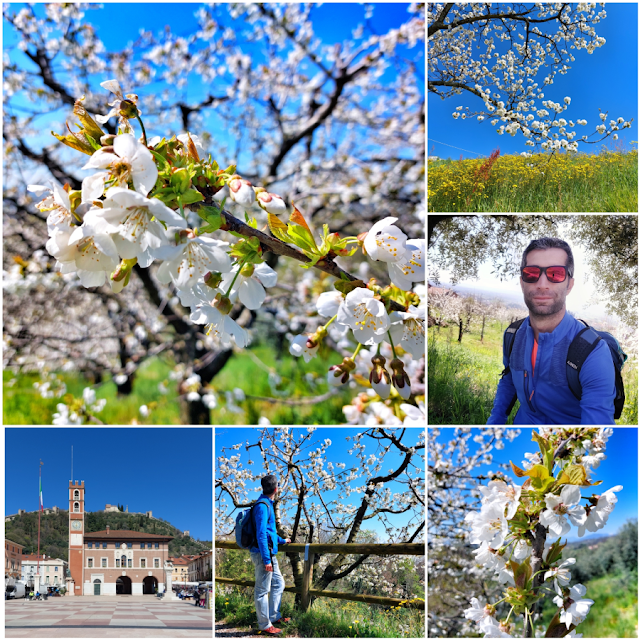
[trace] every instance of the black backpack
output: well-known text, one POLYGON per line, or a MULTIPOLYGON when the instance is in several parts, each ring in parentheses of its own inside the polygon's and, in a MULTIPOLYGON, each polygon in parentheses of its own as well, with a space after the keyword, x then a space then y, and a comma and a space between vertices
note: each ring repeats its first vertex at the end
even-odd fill
MULTIPOLYGON (((586 326, 576 336, 571 343, 568 350, 566 364, 567 379, 569 387, 576 399, 580 402, 582 394, 582 389, 579 379, 579 375, 582 367, 587 358, 595 348, 600 340, 604 340, 609 348, 614 365, 616 393, 614 401, 614 419, 620 419, 625 401, 624 383, 622 379, 621 372, 627 357, 615 337, 606 331, 598 331, 591 327, 583 320, 578 320, 586 326)), ((512 323, 504 333, 503 344, 503 353, 506 353, 509 361, 515 339, 516 333, 526 318, 523 318, 512 323)), ((510 403, 507 413, 507 417, 511 412, 517 399, 516 394, 510 403)), ((502 371, 501 378, 510 372, 509 365, 502 371)))
MULTIPOLYGON (((264 500, 259 499, 246 511, 239 514, 236 520, 236 541, 239 547, 246 549, 258 546, 257 539, 255 521, 255 515, 254 510, 257 505, 262 503, 269 509, 268 503, 264 500)), ((270 551, 273 545, 271 539, 267 538, 270 551)))

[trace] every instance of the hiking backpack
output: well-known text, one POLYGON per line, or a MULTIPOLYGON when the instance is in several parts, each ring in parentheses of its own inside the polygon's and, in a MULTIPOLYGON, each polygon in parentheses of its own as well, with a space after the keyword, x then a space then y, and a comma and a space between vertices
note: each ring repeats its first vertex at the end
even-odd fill
POLYGON ((251 547, 257 547, 257 541, 255 521, 255 516, 252 515, 254 509, 258 504, 263 503, 268 507, 268 503, 264 500, 258 500, 248 510, 239 513, 236 519, 235 533, 237 545, 243 549, 248 549, 251 547))
MULTIPOLYGON (((600 340, 604 340, 608 347, 614 364, 616 395, 614 401, 614 419, 620 419, 625 401, 624 385, 621 374, 622 369, 627 358, 619 343, 613 335, 604 331, 598 331, 591 327, 583 320, 578 320, 585 326, 572 341, 568 350, 566 362, 566 374, 569 387, 576 399, 580 402, 582 395, 582 390, 579 375, 583 365, 587 358, 596 347, 600 340)), ((526 318, 523 318, 512 323, 504 333, 503 350, 509 361, 515 339, 516 333, 526 318)), ((511 412, 517 399, 517 395, 512 399, 507 412, 507 417, 511 412)), ((504 377, 510 370, 508 364, 500 376, 504 377)))

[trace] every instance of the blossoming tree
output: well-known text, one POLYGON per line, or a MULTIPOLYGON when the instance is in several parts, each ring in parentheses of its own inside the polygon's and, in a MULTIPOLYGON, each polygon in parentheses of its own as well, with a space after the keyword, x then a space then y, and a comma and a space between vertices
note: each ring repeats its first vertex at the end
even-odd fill
POLYGON ((495 463, 498 470, 508 470, 508 465, 494 461, 494 452, 503 450, 506 442, 511 442, 520 434, 520 430, 508 428, 482 428, 472 431, 470 427, 429 428, 427 432, 428 524, 428 552, 427 563, 429 579, 428 637, 445 637, 464 636, 473 632, 473 627, 459 615, 460 608, 466 603, 470 592, 480 594, 488 599, 497 597, 500 588, 485 579, 484 571, 479 569, 466 539, 471 527, 464 517, 470 507, 480 507, 479 483, 488 479, 487 475, 478 473, 477 467, 495 463), (471 438, 477 446, 472 450, 471 438))
MULTIPOLYGON (((617 131, 630 127, 632 121, 621 117, 608 120, 608 112, 599 111, 600 122, 591 134, 581 136, 574 126, 587 126, 587 120, 560 117, 571 105, 571 97, 566 95, 560 103, 545 98, 545 88, 554 84, 557 75, 566 75, 575 59, 573 52, 583 49, 592 54, 596 49, 605 45, 605 39, 596 35, 595 26, 607 16, 602 2, 599 12, 596 3, 429 3, 427 16, 429 44, 429 91, 444 99, 466 92, 478 97, 485 107, 473 111, 458 105, 451 115, 455 119, 477 118, 479 122, 490 119, 498 134, 522 135, 526 140, 525 145, 532 149, 577 151, 579 141, 591 144, 598 143, 610 136, 615 140, 618 136, 617 131), (547 74, 536 82, 540 72, 547 74)), ((532 155, 526 151, 521 155, 532 155)))
MULTIPOLYGON (((363 542, 367 521, 381 523, 390 542, 418 542, 424 539, 424 429, 368 428, 345 437, 352 464, 331 461, 331 452, 345 444, 317 438, 323 432, 316 427, 297 429, 283 427, 276 429, 261 428, 254 441, 221 448, 216 461, 216 537, 233 534, 237 511, 249 507, 257 496, 251 496, 263 475, 274 474, 279 480, 280 492, 273 503, 278 534, 297 542, 363 542), (400 459, 389 468, 389 453, 399 455, 400 459), (402 526, 394 517, 404 513, 402 526), (254 447, 258 456, 257 460, 250 460, 254 447)), ((400 586, 381 583, 381 577, 390 565, 401 559, 396 557, 386 559, 354 554, 316 554, 313 588, 323 590, 341 578, 359 579, 365 587, 374 587, 386 595, 403 595, 400 586)), ((303 567, 299 553, 287 554, 296 586, 301 586, 303 567)))
POLYGON ((506 586, 499 601, 486 603, 477 597, 471 598, 471 607, 465 610, 464 617, 477 623, 481 632, 490 638, 513 637, 517 616, 523 616, 523 637, 533 637, 538 604, 543 598, 551 596, 559 609, 545 632, 545 637, 583 637, 574 630, 588 614, 594 601, 585 597, 587 588, 581 584, 570 585, 574 557, 563 559, 563 538, 576 526, 578 536, 604 528, 617 500, 616 493, 624 488, 618 485, 603 492, 591 490, 602 482, 593 480, 593 472, 605 457, 606 442, 613 432, 612 428, 562 428, 540 427, 539 432, 533 431, 532 439, 538 444, 539 452, 525 454, 526 460, 522 468, 511 462, 512 470, 518 478, 527 478, 522 485, 511 484, 506 477, 497 475, 485 486, 481 486, 482 505, 480 510, 468 513, 465 519, 471 526, 470 542, 479 546, 475 552, 477 562, 493 572, 497 580, 506 586), (498 605, 504 602, 508 613, 497 619, 498 605))
MULTIPOLYGON (((248 347, 259 310, 269 303, 267 317, 290 342, 290 352, 307 360, 315 356, 321 343, 331 344, 343 359, 328 371, 328 385, 343 386, 357 375, 368 380, 371 393, 358 400, 349 421, 363 422, 366 408, 391 397, 393 419, 419 419, 421 410, 411 401, 407 412, 399 409, 413 391, 409 373, 419 375, 424 346, 424 306, 415 289, 424 278, 424 240, 420 238, 423 101, 413 81, 411 64, 397 75, 397 91, 365 114, 359 108, 399 44, 416 45, 424 24, 419 5, 411 6, 407 23, 383 36, 357 34, 357 44, 328 49, 313 38, 308 6, 234 5, 229 11, 245 28, 214 41, 220 8, 198 9, 199 31, 188 40, 165 33, 162 41, 145 31, 140 46, 114 56, 106 53, 79 5, 46 5, 43 19, 31 7, 15 11, 7 4, 4 17, 21 37, 19 47, 38 67, 34 75, 24 73, 14 61, 4 67, 8 95, 44 96, 48 102, 73 108, 77 130, 52 131, 76 156, 60 152, 62 145, 33 148, 33 122, 42 112, 23 118, 7 109, 4 132, 8 155, 46 168, 45 180, 27 180, 32 197, 25 192, 24 170, 5 183, 5 202, 11 202, 8 234, 24 245, 26 225, 40 227, 28 235, 27 254, 11 271, 10 292, 30 292, 29 274, 40 274, 35 283, 63 295, 78 282, 92 289, 105 308, 95 322, 117 339, 119 363, 92 348, 83 361, 94 359, 99 370, 108 369, 123 392, 130 391, 135 371, 146 358, 165 350, 177 360, 181 394, 189 403, 189 423, 209 422, 209 410, 217 401, 211 382, 236 350, 248 347), (210 109, 218 109, 241 143, 250 130, 245 146, 252 156, 242 174, 216 149, 215 159, 205 147, 213 145, 202 115, 210 109), (198 105, 175 100, 175 94, 140 91, 142 97, 125 91, 149 84, 157 73, 180 89, 191 74, 209 83, 218 75, 219 96, 210 95, 198 105), (266 61, 257 72, 239 46, 240 37, 264 42, 266 61), (330 150, 333 126, 372 131, 364 158, 360 137, 338 136, 337 154, 330 150), (42 224, 29 209, 33 196, 46 220, 46 253, 34 244, 42 224), (368 259, 353 275, 341 261, 351 258, 360 247, 368 259), (60 79, 52 60, 60 53, 73 77, 60 79), (114 77, 95 89, 95 74, 105 75, 112 68, 114 77), (399 119, 391 128, 381 123, 384 115, 393 111, 399 119), (172 135, 177 115, 184 133, 172 135), (92 172, 81 180, 74 173, 80 169, 92 172), (63 32, 59 39, 48 37, 53 29, 63 32), (309 65, 317 69, 312 81, 307 75, 309 65), (277 286, 285 295, 267 291, 277 286), (30 81, 34 91, 22 93, 30 81)), ((11 315, 9 365, 34 364, 43 341, 26 339, 33 326, 23 321, 23 294, 11 315)), ((77 360, 62 336, 54 343, 66 362, 77 360)), ((92 415, 85 402, 75 414, 92 415)), ((419 376, 413 389, 420 393, 419 376)))

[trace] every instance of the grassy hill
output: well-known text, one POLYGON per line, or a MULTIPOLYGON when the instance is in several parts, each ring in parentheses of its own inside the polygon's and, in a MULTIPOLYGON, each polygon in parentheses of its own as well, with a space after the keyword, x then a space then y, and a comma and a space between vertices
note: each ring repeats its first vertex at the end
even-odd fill
POLYGON ((458 160, 430 160, 428 164, 428 207, 430 212, 633 212, 637 211, 638 159, 637 149, 627 152, 605 150, 599 154, 542 153, 527 157, 516 155, 500 156, 493 160, 485 158, 458 160))
MULTIPOLYGON (((103 531, 108 524, 111 529, 138 531, 155 534, 166 534, 174 537, 169 544, 169 553, 173 556, 197 554, 212 548, 212 542, 196 540, 190 537, 183 537, 181 531, 166 521, 135 514, 111 512, 87 512, 85 518, 86 532, 103 531)), ((40 553, 50 556, 68 560, 68 512, 62 510, 59 514, 41 515, 40 553)), ((18 516, 13 520, 5 523, 5 537, 25 547, 25 553, 37 553, 38 543, 38 513, 29 513, 18 516)))

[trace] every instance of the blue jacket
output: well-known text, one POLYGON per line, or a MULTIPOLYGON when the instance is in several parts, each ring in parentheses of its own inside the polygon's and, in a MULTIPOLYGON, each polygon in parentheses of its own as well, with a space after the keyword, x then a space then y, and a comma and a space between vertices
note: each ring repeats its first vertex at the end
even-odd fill
POLYGON ((600 341, 583 365, 580 374, 580 381, 582 388, 582 400, 578 401, 569 388, 566 373, 566 362, 569 344, 585 326, 566 312, 559 325, 551 333, 539 333, 534 376, 532 372, 531 359, 534 342, 534 334, 527 317, 516 334, 510 360, 503 353, 503 364, 511 369, 499 382, 492 412, 486 424, 506 424, 508 407, 515 393, 520 401, 520 406, 513 424, 559 424, 566 425, 589 424, 614 424, 615 371, 609 348, 604 341, 600 341))
POLYGON ((275 520, 275 515, 273 507, 273 501, 262 493, 258 500, 266 499, 268 505, 263 502, 253 508, 253 517, 255 517, 256 536, 258 544, 258 547, 250 547, 250 552, 256 553, 260 552, 264 565, 271 564, 271 555, 275 556, 278 551, 278 544, 285 544, 287 540, 279 536, 276 531, 275 520), (271 551, 269 550, 268 541, 269 537, 273 544, 271 551))

